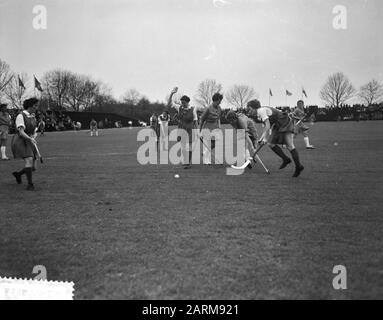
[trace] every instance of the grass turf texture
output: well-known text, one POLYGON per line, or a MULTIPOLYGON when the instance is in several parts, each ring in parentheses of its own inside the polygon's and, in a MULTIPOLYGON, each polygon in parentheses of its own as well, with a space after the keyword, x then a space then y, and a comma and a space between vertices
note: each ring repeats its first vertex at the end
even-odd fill
POLYGON ((14 182, 11 172, 23 167, 20 161, 0 162, 0 226, 0 276, 32 278, 33 265, 46 266, 49 280, 75 281, 75 299, 270 299, 301 298, 325 299, 383 298, 382 205, 383 122, 316 123, 311 130, 312 143, 319 149, 306 152, 301 136, 296 143, 306 169, 299 179, 292 179, 293 166, 279 172, 280 160, 266 147, 260 155, 273 172, 271 176, 265 174, 260 165, 240 176, 225 176, 225 167, 195 166, 187 171, 171 166, 139 166, 136 159, 137 146, 136 137, 137 130, 117 129, 100 131, 100 137, 91 138, 87 132, 49 133, 38 140, 46 162, 34 176, 36 192, 28 192, 14 182), (346 265, 348 273, 348 291, 335 291, 332 286, 334 265, 346 265), (181 179, 173 178, 177 172, 181 179))

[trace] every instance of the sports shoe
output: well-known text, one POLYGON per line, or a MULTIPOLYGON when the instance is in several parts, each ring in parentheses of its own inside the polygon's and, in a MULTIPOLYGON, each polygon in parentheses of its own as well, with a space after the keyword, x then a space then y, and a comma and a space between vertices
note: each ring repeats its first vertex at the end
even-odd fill
POLYGON ((309 146, 307 147, 306 148, 306 149, 311 150, 317 149, 313 146, 309 146))
POLYGON ((22 180, 21 175, 17 172, 13 172, 12 174, 16 179, 17 184, 22 184, 22 180))
POLYGON ((7 157, 3 158, 0 159, 3 161, 7 161, 11 160, 7 157))
POLYGON ((28 191, 34 191, 35 189, 34 185, 32 184, 28 184, 27 188, 25 189, 28 191))
POLYGON ((285 160, 284 160, 281 166, 280 165, 280 170, 285 168, 293 161, 289 158, 285 160))
POLYGON ((184 166, 185 171, 186 170, 191 168, 191 164, 187 164, 185 165, 184 166))
POLYGON ((301 165, 300 167, 297 167, 293 176, 295 178, 299 177, 302 172, 304 169, 305 168, 301 165))

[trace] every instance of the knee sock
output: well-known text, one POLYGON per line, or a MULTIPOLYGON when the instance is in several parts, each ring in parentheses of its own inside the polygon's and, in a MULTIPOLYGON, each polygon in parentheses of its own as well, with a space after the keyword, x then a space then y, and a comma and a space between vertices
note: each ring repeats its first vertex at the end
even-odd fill
POLYGON ((275 146, 271 148, 279 157, 283 159, 283 161, 288 161, 289 159, 289 157, 285 155, 285 154, 281 148, 277 145, 275 145, 275 146))
POLYGON ((29 185, 33 185, 32 178, 32 168, 26 168, 24 169, 27 177, 28 183, 29 185))
POLYGON ((309 141, 309 137, 304 137, 304 140, 306 148, 310 147, 311 146, 309 141))
POLYGON ((6 158, 6 147, 5 146, 1 146, 0 150, 1 148, 1 156, 2 158, 6 158))
POLYGON ((296 149, 293 149, 291 152, 292 157, 296 166, 297 167, 301 167, 301 165, 298 152, 296 149))
POLYGON ((26 173, 26 169, 28 168, 26 168, 22 169, 22 170, 18 172, 20 176, 21 176, 26 173))

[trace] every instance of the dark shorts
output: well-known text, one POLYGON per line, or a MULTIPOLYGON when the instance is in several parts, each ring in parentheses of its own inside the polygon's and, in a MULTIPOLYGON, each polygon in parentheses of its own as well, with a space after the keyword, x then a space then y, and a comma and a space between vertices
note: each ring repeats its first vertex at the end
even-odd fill
POLYGON ((272 145, 273 144, 279 145, 286 144, 286 140, 285 139, 286 135, 295 133, 294 132, 294 123, 292 119, 286 115, 286 117, 281 117, 278 122, 278 123, 274 125, 272 131, 270 139, 272 145))
POLYGON ((28 158, 32 158, 36 159, 36 152, 35 148, 32 144, 32 143, 19 136, 19 134, 14 134, 12 141, 11 148, 12 146, 12 152, 15 159, 19 159, 17 158, 23 159, 28 158))

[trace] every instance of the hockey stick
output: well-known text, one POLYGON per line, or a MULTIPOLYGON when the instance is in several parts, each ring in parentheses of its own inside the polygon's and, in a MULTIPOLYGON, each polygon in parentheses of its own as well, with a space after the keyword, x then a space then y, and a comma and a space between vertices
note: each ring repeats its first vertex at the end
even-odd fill
POLYGON ((39 149, 37 145, 37 143, 33 143, 33 144, 35 148, 36 152, 41 164, 43 164, 43 159, 39 150, 39 149))
MULTIPOLYGON (((251 162, 251 160, 247 160, 242 166, 235 166, 233 165, 230 167, 236 170, 244 170, 251 162)), ((256 158, 261 149, 267 144, 263 143, 257 148, 257 149, 254 153, 252 157, 253 159, 256 158)))
POLYGON ((255 156, 258 162, 262 165, 265 170, 267 174, 271 174, 271 173, 267 167, 265 165, 261 159, 257 154, 256 156, 255 156))

